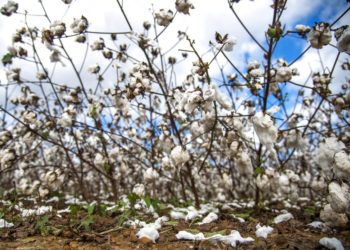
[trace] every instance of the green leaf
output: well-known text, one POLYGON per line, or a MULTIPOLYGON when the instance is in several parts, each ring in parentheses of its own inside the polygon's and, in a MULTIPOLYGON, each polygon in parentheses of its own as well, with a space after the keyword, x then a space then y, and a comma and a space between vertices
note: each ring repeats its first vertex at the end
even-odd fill
POLYGON ((12 64, 12 60, 13 56, 11 53, 9 53, 5 54, 2 58, 2 62, 5 67, 7 64, 12 64))
POLYGON ((275 28, 269 28, 267 32, 268 36, 271 38, 275 38, 277 36, 277 32, 275 28))
POLYGON ((106 216, 107 212, 107 205, 103 204, 102 204, 97 208, 99 208, 99 212, 101 216, 106 216))
POLYGON ((165 222, 165 225, 172 226, 174 226, 178 224, 180 222, 176 221, 169 221, 165 222))
POLYGON ((262 167, 257 167, 254 172, 254 173, 256 176, 261 175, 265 173, 265 169, 262 167))
POLYGON ((209 237, 211 237, 218 234, 221 235, 226 235, 227 233, 225 229, 223 230, 222 230, 214 232, 205 232, 204 234, 206 238, 209 237))
POLYGON ((129 193, 127 197, 130 203, 131 203, 131 207, 133 207, 133 206, 140 198, 137 194, 133 193, 129 193))
POLYGON ((313 206, 308 206, 304 208, 304 215, 309 216, 315 216, 316 212, 316 208, 313 206))
POLYGON ((76 204, 73 204, 69 206, 70 212, 71 215, 73 216, 77 216, 77 215, 81 208, 81 206, 76 204))
POLYGON ((87 208, 88 214, 89 216, 93 214, 96 206, 95 202, 94 204, 90 204, 87 208))
POLYGON ((119 216, 118 222, 118 226, 122 226, 125 221, 130 218, 130 217, 132 213, 132 211, 130 210, 125 210, 122 215, 119 216))
POLYGON ((49 136, 49 131, 48 133, 47 131, 43 133, 42 136, 44 140, 48 140, 49 136))
POLYGON ((92 216, 88 216, 87 218, 81 221, 81 225, 84 226, 84 227, 86 231, 90 231, 91 230, 91 226, 93 223, 93 218, 92 216))

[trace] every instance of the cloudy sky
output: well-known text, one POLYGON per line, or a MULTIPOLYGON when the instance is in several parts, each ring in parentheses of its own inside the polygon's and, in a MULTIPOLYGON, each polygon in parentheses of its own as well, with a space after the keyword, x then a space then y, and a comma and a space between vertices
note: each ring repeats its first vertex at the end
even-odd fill
MULTIPOLYGON (((238 22, 228 6, 227 0, 208 1, 204 0, 192 0, 195 9, 191 10, 189 15, 178 13, 173 22, 165 31, 160 38, 160 44, 163 52, 172 47, 178 41, 177 30, 186 31, 189 36, 196 41, 195 46, 208 62, 214 55, 210 52, 209 41, 214 41, 216 31, 222 34, 228 34, 238 40, 233 52, 228 55, 234 64, 244 72, 248 61, 254 59, 263 62, 263 55, 261 50, 251 39, 238 22)), ((111 32, 130 31, 121 13, 116 0, 102 0, 98 1, 86 0, 73 0, 72 4, 66 5, 60 0, 43 0, 48 14, 52 20, 60 20, 66 22, 68 27, 73 19, 84 15, 90 22, 89 30, 111 32)), ((311 26, 317 21, 325 21, 332 22, 350 5, 344 0, 289 0, 282 21, 288 31, 293 29, 296 24, 306 24, 311 26)), ((271 0, 243 0, 235 6, 237 12, 247 27, 254 35, 260 43, 267 47, 265 40, 265 32, 272 18, 271 0)), ((135 32, 142 33, 143 29, 142 25, 143 21, 153 21, 152 12, 161 9, 170 9, 175 12, 174 0, 124 0, 123 5, 126 13, 135 32)), ((293 65, 299 69, 301 75, 292 80, 300 83, 304 83, 311 71, 316 72, 325 68, 331 68, 337 53, 337 49, 331 46, 327 46, 319 51, 312 49, 299 61, 293 65)), ((6 54, 7 48, 11 43, 11 37, 16 29, 25 25, 23 15, 15 14, 10 17, 0 16, 0 33, 2 37, 0 41, 0 56, 6 54)), ((290 62, 295 58, 308 46, 308 42, 295 34, 292 34, 282 41, 276 50, 275 59, 281 57, 290 62)), ((47 68, 51 73, 54 68, 53 80, 59 83, 64 83, 75 87, 78 83, 71 66, 54 65, 48 61, 48 52, 43 46, 40 52, 47 68)), ((71 39, 65 41, 65 45, 75 64, 80 66, 84 56, 86 45, 78 45, 71 39)), ((44 14, 37 0, 17 0, 19 7, 18 13, 44 14)), ((216 66, 213 65, 210 69, 211 76, 215 79, 220 77, 219 66, 223 68, 224 74, 228 75, 235 72, 223 57, 219 56, 216 66)), ((89 52, 82 72, 88 72, 87 68, 98 62, 103 70, 109 63, 98 52, 89 52)), ((177 73, 177 84, 181 84, 185 76, 190 73, 191 59, 186 62, 176 65, 175 69, 177 73)), ((22 68, 22 76, 27 79, 33 79, 36 70, 28 63, 15 60, 13 66, 18 66, 22 68)), ((41 16, 28 16, 28 25, 40 28, 49 27, 49 23, 41 16)), ((332 88, 338 90, 347 75, 337 67, 334 75, 335 79, 332 88)), ((188 43, 183 41, 166 55, 181 58, 181 49, 189 49, 188 43)), ((96 77, 88 73, 83 73, 83 82, 93 88, 96 83, 96 77)), ((106 72, 104 86, 113 86, 113 70, 106 72)), ((350 23, 350 12, 339 21, 335 27, 350 23)), ((2 86, 7 83, 5 72, 7 69, 0 67, 0 78, 2 86)), ((128 52, 136 58, 142 58, 141 50, 132 49, 128 52)), ((90 44, 101 35, 91 35, 89 39, 90 44)), ((340 62, 350 57, 342 52, 340 62)), ((118 37, 117 43, 127 40, 126 38, 118 37)), ((0 86, 0 97, 4 95, 4 88, 0 86)), ((8 0, 0 0, 0 6, 4 5, 8 0)), ((112 44, 109 38, 105 36, 106 43, 112 44)), ((157 26, 158 31, 162 30, 162 27, 157 26)), ((293 86, 289 90, 293 92, 293 86)))

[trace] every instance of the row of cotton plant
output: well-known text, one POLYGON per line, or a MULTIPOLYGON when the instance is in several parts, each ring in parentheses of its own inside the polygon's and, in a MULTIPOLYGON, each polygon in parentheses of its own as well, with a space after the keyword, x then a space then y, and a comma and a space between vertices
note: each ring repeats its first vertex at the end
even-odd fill
MULTIPOLYGON (((265 58, 248 61, 242 70, 235 66, 232 52, 239 43, 238 34, 214 34, 209 46, 211 53, 201 56, 204 52, 186 32, 180 31, 173 47, 174 54, 180 46, 188 48, 175 56, 167 56, 159 39, 174 20, 190 14, 195 7, 189 0, 175 0, 173 8, 153 11, 154 23, 146 19, 141 30, 130 29, 126 32, 97 32, 89 29, 90 20, 84 16, 76 17, 69 23, 51 19, 47 14, 44 3, 40 1, 45 26, 31 26, 29 13, 19 13, 20 5, 10 0, 0 9, 3 16, 24 15, 25 25, 15 30, 7 54, 2 58, 8 82, 2 84, 4 105, 0 107, 1 116, 0 149, 1 185, 24 195, 31 195, 46 199, 54 193, 63 192, 81 195, 85 200, 116 199, 124 194, 133 192, 141 196, 147 194, 166 200, 178 196, 184 201, 193 201, 197 208, 203 200, 229 201, 235 199, 254 200, 256 206, 275 199, 297 201, 305 196, 314 201, 326 198, 327 202, 321 213, 321 219, 332 226, 346 226, 350 212, 349 180, 350 172, 350 159, 348 148, 350 141, 349 121, 350 85, 346 80, 338 92, 331 92, 337 83, 333 81, 334 68, 349 72, 349 62, 339 60, 339 54, 350 53, 350 27, 324 22, 317 23, 312 27, 297 25, 294 30, 284 30, 281 17, 285 10, 286 1, 273 1, 272 8, 276 14, 266 32, 267 44, 259 44, 265 58), (274 47, 290 33, 295 33, 313 49, 322 49, 335 41, 334 52, 337 56, 332 69, 322 72, 311 72, 310 85, 296 82, 300 71, 292 62, 274 56, 274 47), (86 53, 92 53, 97 61, 91 65, 79 65, 72 59, 68 48, 86 46, 86 53), (221 80, 211 74, 218 58, 233 66, 229 75, 221 74, 221 80), (282 90, 291 86, 298 89, 291 106, 287 99, 288 92, 282 90), (183 79, 177 79, 176 70, 181 63, 189 63, 183 79), (70 75, 70 82, 62 82, 56 75, 55 69, 70 75), (32 75, 23 72, 30 67, 32 75), (287 110, 286 104, 295 108, 287 110)), ((228 6, 234 13, 236 1, 228 1, 228 6)), ((73 1, 62 1, 68 5, 73 1)))

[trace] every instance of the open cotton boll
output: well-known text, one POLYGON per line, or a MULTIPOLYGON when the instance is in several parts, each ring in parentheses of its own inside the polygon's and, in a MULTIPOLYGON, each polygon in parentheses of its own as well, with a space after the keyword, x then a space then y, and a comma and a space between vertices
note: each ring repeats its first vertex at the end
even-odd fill
POLYGON ((279 215, 278 216, 274 218, 274 222, 275 224, 279 224, 279 223, 287 221, 294 218, 292 214, 290 213, 287 213, 279 215))
POLYGON ((211 85, 212 89, 213 87, 215 91, 215 99, 224 109, 229 110, 233 107, 232 106, 228 99, 219 89, 216 85, 211 85))
POLYGON ((256 236, 258 237, 262 237, 266 239, 269 233, 270 234, 271 234, 273 230, 273 228, 269 226, 260 226, 260 224, 256 225, 256 236))
POLYGON ((338 213, 346 213, 350 206, 350 201, 349 186, 344 183, 340 186, 337 182, 333 182, 329 184, 329 195, 327 199, 331 206, 334 211, 338 213))
POLYGON ((7 220, 1 219, 0 220, 0 228, 9 228, 14 226, 14 224, 6 221, 7 220))
POLYGON ((325 237, 321 239, 320 238, 319 243, 329 249, 342 250, 344 250, 344 248, 341 242, 337 239, 333 237, 334 238, 331 238, 325 237))
POLYGON ((181 146, 176 146, 176 147, 172 149, 170 156, 170 157, 173 162, 175 166, 181 165, 181 164, 185 163, 190 160, 190 156, 188 152, 185 150, 183 150, 181 146))
POLYGON ((341 227, 346 226, 346 225, 348 221, 347 215, 344 213, 338 213, 333 210, 330 204, 327 204, 320 213, 320 216, 321 220, 325 222, 327 226, 334 227, 341 227))
POLYGON ((202 221, 198 223, 199 225, 204 224, 210 223, 218 219, 218 215, 215 213, 212 212, 208 214, 202 221))
POLYGON ((259 139, 260 143, 262 143, 267 148, 269 152, 271 157, 277 159, 275 148, 274 150, 273 145, 276 141, 278 136, 278 130, 274 125, 273 121, 272 121, 270 116, 261 112, 257 112, 253 117, 252 120, 254 128, 255 131, 259 139))
POLYGON ((141 228, 136 235, 139 239, 145 237, 149 239, 154 243, 159 238, 159 234, 156 228, 152 226, 146 226, 142 228, 141 228))
POLYGON ((237 40, 234 38, 228 38, 225 42, 224 47, 223 45, 223 50, 227 52, 231 52, 233 49, 235 47, 233 46, 237 44, 237 40))
POLYGON ((185 231, 180 231, 176 234, 176 238, 180 240, 182 239, 183 240, 192 240, 197 241, 206 239, 205 238, 205 237, 203 233, 193 234, 189 232, 185 231))

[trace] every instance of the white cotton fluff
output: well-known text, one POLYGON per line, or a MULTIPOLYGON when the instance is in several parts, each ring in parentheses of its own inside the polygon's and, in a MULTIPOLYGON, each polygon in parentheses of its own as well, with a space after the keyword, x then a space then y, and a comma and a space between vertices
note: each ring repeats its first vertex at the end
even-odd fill
POLYGON ((177 220, 181 219, 185 219, 186 217, 187 216, 183 213, 179 211, 175 211, 173 209, 170 213, 171 218, 177 220))
POLYGON ((176 147, 172 149, 170 156, 170 157, 173 162, 175 166, 181 165, 181 164, 185 163, 190 160, 190 156, 188 152, 185 150, 183 150, 181 146, 176 146, 176 147))
POLYGON ((342 244, 339 240, 335 238, 323 237, 323 238, 319 240, 319 243, 329 249, 342 250, 344 250, 344 248, 342 244))
POLYGON ((22 217, 27 217, 35 215, 39 216, 52 211, 52 206, 42 206, 35 209, 20 209, 22 213, 22 217))
POLYGON ((157 171, 151 167, 149 169, 148 167, 144 174, 144 180, 147 182, 152 182, 157 179, 158 179, 159 175, 157 171))
POLYGON ((163 222, 168 221, 168 217, 164 216, 163 216, 159 218, 153 223, 151 223, 147 224, 141 221, 139 222, 132 222, 132 221, 130 222, 135 224, 136 225, 140 225, 144 227, 140 229, 136 235, 139 239, 145 237, 155 243, 155 241, 159 238, 159 234, 158 231, 161 227, 163 222))
POLYGON ((329 194, 327 198, 327 199, 331 206, 334 211, 338 213, 346 213, 348 210, 350 206, 350 201, 349 186, 344 183, 340 186, 337 182, 334 182, 330 183, 328 188, 329 190, 329 194))
POLYGON ((260 224, 256 225, 256 236, 258 237, 262 237, 266 239, 269 233, 270 234, 271 234, 273 230, 273 228, 269 226, 260 226, 260 224))
POLYGON ((291 68, 287 67, 282 67, 278 68, 276 75, 276 81, 279 82, 285 82, 291 80, 292 76, 292 72, 293 73, 291 68))
POLYGON ((341 152, 335 153, 334 158, 334 171, 337 177, 342 179, 346 179, 350 180, 350 156, 344 151, 339 151, 341 152))
POLYGON ((318 221, 314 221, 310 223, 309 222, 308 226, 316 229, 322 229, 326 227, 328 227, 322 222, 318 221))
POLYGON ((294 218, 294 216, 290 213, 287 213, 279 215, 274 218, 274 222, 275 224, 279 224, 279 223, 287 221, 294 218))
POLYGON ((332 208, 330 204, 327 204, 320 213, 320 217, 322 221, 324 221, 327 226, 333 227, 341 227, 346 225, 348 221, 347 215, 344 213, 336 213, 332 208))
POLYGON ((233 107, 232 106, 227 97, 221 92, 217 86, 212 84, 210 87, 214 89, 215 93, 215 99, 224 109, 229 110, 233 107))
POLYGON ((244 238, 242 237, 238 231, 234 230, 232 230, 230 234, 230 235, 225 236, 219 235, 215 235, 211 237, 207 238, 209 239, 217 241, 220 241, 226 244, 230 244, 232 247, 236 247, 237 243, 246 244, 244 243, 249 243, 254 241, 254 239, 250 237, 244 238))
POLYGON ((236 46, 237 40, 234 38, 228 38, 225 42, 224 47, 223 45, 223 50, 227 52, 231 52, 233 50, 234 46, 235 44, 236 46))
POLYGON ((205 238, 205 237, 203 233, 193 234, 189 232, 185 231, 180 231, 176 234, 176 238, 180 240, 182 239, 183 240, 192 240, 197 241, 206 239, 205 238))
POLYGON ((210 213, 200 222, 197 224, 205 224, 210 223, 218 219, 218 215, 215 213, 212 212, 210 213))
POLYGON ((339 51, 342 52, 350 53, 350 29, 349 27, 345 29, 342 34, 337 41, 337 46, 339 51))
MULTIPOLYGON (((346 148, 344 143, 340 141, 335 137, 330 137, 325 139, 325 142, 320 143, 319 149, 318 149, 317 153, 316 162, 322 169, 325 176, 331 176, 331 167, 333 164, 334 158, 336 154, 346 148)), ((335 174, 337 174, 337 171, 335 171, 335 174)))
POLYGON ((310 31, 310 27, 308 26, 306 26, 302 24, 299 24, 295 26, 295 30, 299 33, 305 33, 310 31))
POLYGON ((195 240, 197 241, 202 240, 206 240, 219 241, 232 246, 232 247, 236 247, 237 243, 249 243, 254 241, 254 239, 250 237, 244 238, 242 237, 238 231, 234 230, 232 230, 230 234, 231 235, 224 236, 219 234, 209 237, 206 238, 203 234, 203 233, 194 234, 184 231, 180 231, 176 236, 177 239, 191 240, 195 240))
POLYGON ((152 226, 146 226, 142 228, 141 228, 136 235, 138 238, 142 238, 145 237, 149 239, 153 242, 155 243, 155 241, 159 238, 159 234, 157 230, 152 226))
POLYGON ((6 221, 7 220, 1 219, 0 220, 0 228, 9 228, 14 226, 14 224, 6 221))
POLYGON ((188 212, 185 218, 185 220, 190 221, 188 220, 192 220, 198 217, 202 217, 201 216, 197 210, 195 209, 191 209, 191 207, 190 207, 188 212))
POLYGON ((254 127, 254 129, 261 143, 266 146, 270 153, 274 155, 276 154, 275 149, 274 151, 273 145, 276 141, 278 136, 278 130, 274 125, 273 121, 272 121, 270 116, 266 114, 265 115, 261 112, 257 112, 253 117, 252 120, 254 127))
POLYGON ((142 197, 145 195, 145 187, 144 185, 139 183, 140 184, 137 184, 134 186, 132 191, 139 196, 142 197))

